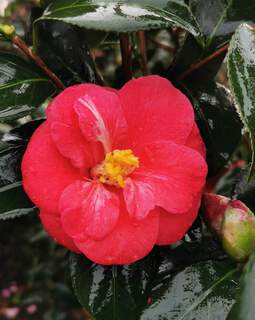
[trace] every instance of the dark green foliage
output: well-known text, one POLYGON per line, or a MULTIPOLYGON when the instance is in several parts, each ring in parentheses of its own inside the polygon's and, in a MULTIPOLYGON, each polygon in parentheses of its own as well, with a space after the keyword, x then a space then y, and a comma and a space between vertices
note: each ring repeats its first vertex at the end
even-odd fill
POLYGON ((37 108, 47 99, 51 97, 57 90, 53 83, 33 64, 18 56, 8 53, 0 52, 0 122, 16 119, 32 113, 37 108))

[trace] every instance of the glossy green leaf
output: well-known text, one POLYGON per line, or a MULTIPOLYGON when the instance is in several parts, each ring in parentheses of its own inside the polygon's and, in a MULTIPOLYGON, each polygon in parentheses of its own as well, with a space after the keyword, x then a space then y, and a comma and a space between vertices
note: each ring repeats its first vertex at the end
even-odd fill
POLYGON ((206 83, 196 82, 190 85, 189 90, 187 92, 193 102, 197 122, 204 141, 206 145, 207 153, 207 160, 209 168, 209 175, 212 176, 217 174, 227 163, 241 141, 241 136, 242 124, 238 115, 235 109, 234 104, 228 90, 222 85, 210 81, 206 83))
POLYGON ((0 220, 4 220, 13 218, 33 212, 35 209, 34 203, 33 205, 24 192, 21 184, 20 165, 21 157, 24 151, 24 146, 20 145, 13 146, 6 144, 7 145, 2 145, 0 152, 0 220))
POLYGON ((253 301, 253 298, 255 294, 255 253, 253 253, 250 258, 244 269, 243 274, 241 278, 240 285, 240 290, 238 295, 237 300, 226 320, 254 320, 255 310, 255 305, 253 301))
POLYGON ((8 53, 0 52, 0 121, 4 121, 19 118, 29 114, 36 108, 40 106, 45 100, 55 93, 56 89, 50 80, 43 74, 38 69, 35 65, 17 56, 8 53))
POLYGON ((21 180, 20 163, 29 138, 33 132, 42 121, 33 121, 35 122, 28 123, 20 127, 13 130, 9 133, 4 135, 3 140, 0 145, 0 220, 4 220, 18 217, 35 211, 36 209, 33 203, 28 198, 23 189, 21 180))
POLYGON ((12 219, 18 217, 31 213, 37 210, 36 209, 36 208, 25 194, 21 184, 22 183, 18 182, 0 188, 0 220, 12 219))
POLYGON ((232 93, 233 93, 238 111, 244 123, 249 130, 253 148, 253 158, 251 166, 250 177, 255 178, 255 166, 254 162, 255 154, 255 29, 245 23, 238 28, 231 41, 229 50, 227 63, 228 67, 229 80, 232 93))
POLYGON ((75 85, 73 84, 86 82, 93 83, 97 82, 94 64, 87 46, 83 30, 61 21, 47 21, 49 20, 41 22, 38 26, 36 41, 37 40, 36 46, 38 53, 47 64, 62 81, 66 86, 75 85))
POLYGON ((209 241, 205 250, 200 246, 185 242, 175 248, 166 247, 156 248, 145 258, 133 264, 120 266, 105 266, 94 264, 81 255, 72 254, 70 258, 70 265, 71 277, 74 291, 80 303, 91 315, 92 319, 101 320, 146 320, 170 319, 177 320, 204 320, 207 316, 213 319, 224 319, 233 303, 239 276, 231 263, 227 261, 219 261, 195 262, 202 259, 201 252, 209 254, 210 250, 209 241))
POLYGON ((44 13, 43 17, 38 20, 52 19, 59 20, 85 28, 105 31, 124 32, 164 28, 174 25, 187 30, 195 36, 199 36, 200 32, 199 28, 188 6, 181 0, 133 0, 129 1, 93 0, 55 0, 50 4, 44 13))

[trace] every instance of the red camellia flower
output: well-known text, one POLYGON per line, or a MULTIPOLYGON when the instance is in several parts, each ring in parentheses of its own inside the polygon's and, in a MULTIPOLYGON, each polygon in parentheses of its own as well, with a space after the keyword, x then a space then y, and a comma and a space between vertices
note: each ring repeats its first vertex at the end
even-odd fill
POLYGON ((117 91, 92 84, 81 84, 66 89, 52 101, 47 110, 47 119, 34 133, 25 153, 22 163, 22 169, 24 188, 32 200, 40 209, 40 217, 43 225, 50 235, 59 243, 73 251, 81 252, 96 263, 105 264, 124 264, 133 262, 145 256, 155 244, 166 245, 180 240, 196 218, 207 171, 205 160, 205 148, 194 120, 193 108, 187 98, 167 80, 157 76, 149 76, 129 81, 121 90, 117 91))

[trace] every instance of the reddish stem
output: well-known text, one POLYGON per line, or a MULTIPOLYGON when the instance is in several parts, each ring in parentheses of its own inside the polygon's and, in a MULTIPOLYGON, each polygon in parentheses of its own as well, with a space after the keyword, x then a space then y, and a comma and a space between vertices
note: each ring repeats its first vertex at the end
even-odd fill
POLYGON ((146 39, 145 32, 143 31, 139 31, 138 34, 139 45, 140 53, 140 60, 141 68, 143 75, 147 75, 148 74, 147 57, 147 53, 146 55, 147 50, 146 39))
POLYGON ((36 63, 36 65, 40 67, 47 76, 55 83, 58 88, 62 90, 65 89, 65 86, 59 78, 50 70, 39 56, 33 53, 32 49, 18 36, 16 35, 11 38, 12 43, 16 45, 23 53, 36 63))
POLYGON ((191 74, 205 65, 220 55, 228 50, 229 44, 226 44, 204 59, 199 62, 192 65, 191 66, 190 68, 177 77, 177 81, 180 81, 187 77, 191 74))
POLYGON ((132 51, 129 38, 129 34, 127 33, 120 33, 119 35, 120 41, 120 45, 122 60, 122 64, 125 76, 125 80, 127 81, 131 79, 132 77, 132 51))

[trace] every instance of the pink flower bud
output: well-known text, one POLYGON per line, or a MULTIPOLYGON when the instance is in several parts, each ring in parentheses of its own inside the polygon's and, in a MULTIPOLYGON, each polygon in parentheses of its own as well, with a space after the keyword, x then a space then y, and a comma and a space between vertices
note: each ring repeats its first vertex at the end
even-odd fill
POLYGON ((31 315, 37 312, 37 305, 36 304, 33 304, 29 305, 26 309, 27 313, 31 315))
POLYGON ((7 299, 8 298, 11 296, 11 291, 7 288, 6 288, 2 290, 1 293, 2 297, 7 299))
POLYGON ((225 211, 230 201, 230 199, 226 197, 211 193, 205 193, 203 197, 202 208, 204 213, 206 217, 207 222, 211 229, 217 233, 220 236, 225 211))
POLYGON ((238 261, 245 261, 255 249, 255 216, 248 207, 238 200, 233 200, 214 194, 205 194, 203 201, 203 209, 209 225, 218 235, 226 252, 234 259, 238 261))

